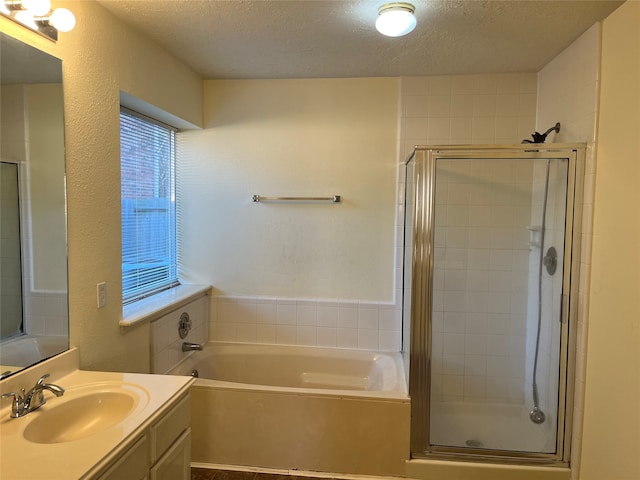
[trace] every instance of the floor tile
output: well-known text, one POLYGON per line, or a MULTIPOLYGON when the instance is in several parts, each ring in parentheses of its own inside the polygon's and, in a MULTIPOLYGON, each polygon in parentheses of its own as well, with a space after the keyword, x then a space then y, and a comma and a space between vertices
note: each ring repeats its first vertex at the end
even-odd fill
POLYGON ((191 480, 214 480, 217 470, 204 469, 198 468, 191 468, 191 480))
POLYGON ((213 469, 198 468, 192 467, 191 472, 191 480, 334 480, 332 479, 309 477, 305 476, 301 477, 293 475, 249 472, 213 469))

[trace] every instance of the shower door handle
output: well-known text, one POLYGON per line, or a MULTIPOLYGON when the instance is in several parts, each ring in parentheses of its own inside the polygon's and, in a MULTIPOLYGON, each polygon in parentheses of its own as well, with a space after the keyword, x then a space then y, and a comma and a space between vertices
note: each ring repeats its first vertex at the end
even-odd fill
POLYGON ((561 297, 560 312, 560 316, 559 320, 561 324, 568 320, 568 314, 569 298, 567 294, 562 294, 561 297))

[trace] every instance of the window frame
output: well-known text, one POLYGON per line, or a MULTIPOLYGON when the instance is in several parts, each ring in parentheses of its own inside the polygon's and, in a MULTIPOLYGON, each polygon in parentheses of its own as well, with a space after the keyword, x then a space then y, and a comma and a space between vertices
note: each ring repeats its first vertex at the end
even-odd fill
MULTIPOLYGON (((121 105, 119 114, 120 130, 120 195, 121 247, 122 303, 126 306, 179 285, 178 268, 177 198, 176 137, 179 129, 121 105), (159 185, 158 160, 154 152, 152 165, 154 169, 153 176, 153 197, 145 197, 160 204, 157 200, 163 198, 169 203, 164 207, 141 207, 137 212, 134 204, 142 199, 130 198, 133 207, 125 206, 125 183, 124 174, 127 167, 124 162, 123 145, 125 145, 123 123, 123 116, 141 125, 146 125, 150 128, 146 133, 151 137, 152 132, 165 131, 169 137, 161 140, 168 141, 169 156, 165 171, 169 178, 165 184, 159 185), (135 220, 125 227, 125 212, 135 215, 142 214, 161 216, 164 209, 168 216, 165 224, 168 241, 167 247, 169 251, 159 259, 166 262, 166 267, 157 265, 145 268, 140 265, 148 262, 135 263, 125 262, 125 255, 137 255, 148 250, 137 241, 133 249, 125 248, 127 228, 135 227, 134 237, 140 235, 141 224, 135 220), (155 273, 147 274, 142 272, 156 270, 166 268, 168 274, 164 275, 155 273), (137 273, 125 274, 126 265, 139 265, 132 268, 137 273), (164 190, 165 197, 158 196, 158 190, 164 190), (134 282, 134 288, 127 288, 127 284, 134 282), (140 281, 146 277, 151 278, 151 281, 140 281)), ((151 233, 157 236, 162 234, 162 230, 150 227, 151 233)), ((130 139, 145 140, 143 136, 137 136, 132 131, 130 139)), ((136 166, 136 159, 127 163, 131 169, 136 166)), ((159 252, 163 249, 155 245, 154 254, 159 252)), ((141 184, 136 182, 135 187, 139 188, 141 184)))

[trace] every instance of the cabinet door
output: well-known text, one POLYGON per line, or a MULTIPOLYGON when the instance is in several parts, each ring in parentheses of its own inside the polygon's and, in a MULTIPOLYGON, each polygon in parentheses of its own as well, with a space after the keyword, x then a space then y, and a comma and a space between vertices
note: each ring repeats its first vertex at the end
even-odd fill
POLYGON ((150 480, 190 480, 191 440, 191 429, 188 427, 170 448, 165 452, 154 466, 150 469, 150 480))
POLYGON ((160 419, 151 429, 152 463, 155 463, 175 441, 190 425, 190 397, 188 393, 160 419))
POLYGON ((99 480, 121 480, 125 479, 132 480, 147 480, 149 470, 149 439, 146 434, 133 444, 128 451, 113 464, 103 475, 99 477, 99 480))

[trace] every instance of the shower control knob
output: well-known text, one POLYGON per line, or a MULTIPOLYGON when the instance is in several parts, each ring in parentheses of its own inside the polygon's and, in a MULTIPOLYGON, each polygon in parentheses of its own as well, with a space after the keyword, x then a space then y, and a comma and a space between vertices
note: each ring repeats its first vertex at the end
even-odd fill
POLYGON ((546 255, 543 258, 543 262, 549 275, 554 275, 557 268, 558 258, 556 249, 554 247, 550 247, 547 251, 546 255))
POLYGON ((188 312, 183 312, 180 317, 178 330, 180 339, 185 339, 191 329, 192 325, 188 312))

